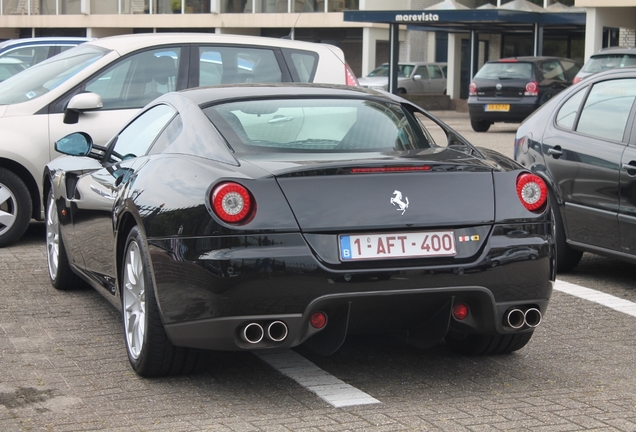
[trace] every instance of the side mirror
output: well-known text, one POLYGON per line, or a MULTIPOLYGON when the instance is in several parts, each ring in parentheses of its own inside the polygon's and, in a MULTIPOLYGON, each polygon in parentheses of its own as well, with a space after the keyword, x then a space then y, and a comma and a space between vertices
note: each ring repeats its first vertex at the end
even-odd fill
POLYGON ((103 102, 101 96, 95 93, 89 92, 81 93, 76 95, 71 98, 65 110, 65 113, 63 121, 66 124, 76 124, 79 119, 79 115, 81 112, 97 110, 103 108, 103 102))
POLYGON ((88 156, 90 153, 93 146, 92 138, 87 133, 81 132, 77 132, 66 136, 55 142, 55 150, 63 154, 73 156, 88 156))
POLYGON ((422 76, 418 74, 413 76, 413 80, 421 80, 422 78, 422 76))

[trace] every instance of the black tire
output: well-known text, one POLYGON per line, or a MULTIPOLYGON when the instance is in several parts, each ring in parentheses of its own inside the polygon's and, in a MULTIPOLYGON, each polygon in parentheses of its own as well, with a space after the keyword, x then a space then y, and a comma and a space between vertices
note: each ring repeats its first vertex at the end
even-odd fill
POLYGON ((14 173, 4 168, 0 168, 0 247, 5 247, 18 240, 24 234, 28 227, 32 216, 32 203, 28 188, 22 180, 14 173))
POLYGON ((556 261, 557 273, 565 273, 574 269, 581 260, 583 252, 571 248, 567 243, 566 236, 560 211, 560 209, 552 192, 551 191, 549 197, 553 216, 554 226, 554 232, 556 247, 556 261))
POLYGON ((46 214, 45 218, 46 230, 46 238, 47 264, 49 272, 50 281, 53 287, 60 290, 70 290, 82 288, 86 285, 82 279, 73 272, 70 267, 68 258, 60 231, 59 217, 53 195, 52 190, 49 190, 46 203, 46 214))
POLYGON ((407 93, 406 89, 402 88, 398 88, 397 93, 399 95, 403 95, 407 94, 407 93))
POLYGON ((455 333, 449 333, 445 338, 447 345, 455 352, 465 355, 471 355, 475 356, 505 354, 513 352, 522 348, 529 342, 534 332, 527 332, 505 335, 483 335, 455 333))
POLYGON ((486 132, 489 130, 491 123, 487 121, 481 120, 470 120, 472 129, 476 132, 486 132))
POLYGON ((163 325, 155 295, 148 252, 141 233, 137 226, 130 231, 126 241, 125 251, 122 261, 120 282, 121 286, 122 312, 127 353, 132 367, 139 376, 150 377, 171 375, 188 374, 196 370, 202 357, 200 351, 181 347, 175 347, 168 338, 163 325))

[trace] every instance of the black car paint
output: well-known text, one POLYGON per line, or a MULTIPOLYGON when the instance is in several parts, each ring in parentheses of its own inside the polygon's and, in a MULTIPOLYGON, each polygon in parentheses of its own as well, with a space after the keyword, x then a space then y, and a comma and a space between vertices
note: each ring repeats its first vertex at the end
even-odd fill
MULTIPOLYGON (((161 154, 128 160, 105 167, 97 159, 64 157, 49 163, 44 184, 53 189, 73 269, 103 293, 117 308, 121 308, 118 282, 125 238, 133 225, 141 226, 150 252, 157 298, 166 331, 175 345, 199 348, 233 350, 296 346, 312 337, 318 350, 329 352, 338 347, 348 333, 367 331, 408 331, 427 340, 424 345, 437 342, 451 329, 468 333, 511 334, 518 332, 503 325, 503 313, 512 307, 538 307, 545 314, 555 275, 549 210, 533 214, 522 206, 515 191, 515 179, 525 169, 497 153, 474 149, 469 154, 449 147, 411 153, 379 154, 351 162, 304 163, 301 159, 254 161, 248 158, 228 160, 227 148, 219 134, 197 134, 209 140, 202 157, 191 156, 184 149, 196 148, 185 134, 161 154), (477 240, 459 244, 457 257, 375 261, 347 263, 338 261, 337 233, 376 232, 432 229, 440 227, 453 228, 457 235, 476 236, 477 240), (227 225, 210 212, 208 202, 211 186, 225 179, 237 180, 252 192, 259 208, 254 219, 242 226, 227 225), (284 319, 291 335, 283 342, 248 345, 238 337, 238 328, 249 321, 265 322, 284 319), (402 218, 387 204, 395 186, 432 203, 443 189, 445 200, 436 200, 439 209, 427 209, 424 203, 417 204, 423 212, 431 211, 443 223, 427 224, 412 211, 402 218), (335 174, 356 166, 416 165, 426 163, 436 168, 432 172, 367 174, 335 174), (497 258, 520 246, 537 250, 536 259, 518 258, 496 266, 497 258), (470 304, 472 315, 463 323, 450 318, 450 306, 461 301, 470 304), (310 314, 319 310, 327 312, 332 323, 321 332, 308 326, 310 314), (359 200, 364 183, 370 183, 372 191, 359 200), (314 211, 298 211, 303 205, 313 205, 314 211), (311 196, 306 190, 325 192, 311 196), (372 213, 381 219, 364 219, 372 213), (355 180, 356 188, 343 180, 355 180), (354 207, 344 204, 356 198, 354 207)), ((192 103, 233 98, 287 94, 297 97, 311 93, 347 97, 364 90, 304 87, 260 86, 244 89, 209 89, 164 96, 154 103, 170 103, 180 110, 192 110, 192 103)), ((200 117, 183 116, 185 132, 200 117)), ((372 92, 366 97, 386 97, 408 104, 395 96, 381 96, 372 92)))
MULTIPOLYGON (((472 121, 503 122, 521 122, 551 98, 572 84, 572 78, 567 77, 566 81, 555 79, 546 79, 540 69, 539 64, 548 61, 560 60, 553 57, 520 57, 515 60, 521 63, 532 63, 533 76, 528 79, 515 79, 497 80, 473 78, 473 82, 477 83, 478 92, 477 96, 470 95, 468 99, 469 116, 472 121), (536 81, 538 85, 538 96, 524 96, 525 86, 530 81, 536 81), (489 104, 510 104, 510 110, 506 112, 498 111, 485 111, 485 106, 489 104), (503 88, 495 89, 496 84, 500 84, 503 88)), ((508 60, 499 60, 503 63, 508 60)))
POLYGON ((606 140, 584 134, 563 129, 556 125, 554 118, 560 107, 573 95, 579 91, 587 91, 596 83, 611 79, 632 78, 636 76, 634 68, 625 68, 596 74, 562 92, 521 124, 516 133, 515 159, 524 166, 544 178, 552 192, 563 222, 567 243, 572 249, 603 255, 630 262, 636 263, 636 194, 636 126, 633 110, 627 126, 627 132, 621 141, 606 140))

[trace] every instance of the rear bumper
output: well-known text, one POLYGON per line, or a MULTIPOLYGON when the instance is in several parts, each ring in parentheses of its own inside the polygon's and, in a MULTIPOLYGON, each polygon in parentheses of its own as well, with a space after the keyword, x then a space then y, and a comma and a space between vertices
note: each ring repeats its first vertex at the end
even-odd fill
MULTIPOLYGON (((532 330, 526 326, 515 330, 506 326, 503 317, 512 308, 536 308, 545 314, 554 279, 554 253, 550 235, 529 235, 525 237, 492 236, 474 261, 455 265, 446 265, 373 268, 338 271, 329 268, 317 259, 300 234, 268 235, 271 246, 258 246, 258 240, 238 248, 220 249, 213 239, 150 240, 151 259, 154 269, 157 297, 168 336, 175 345, 216 350, 245 350, 292 347, 311 339, 341 342, 347 334, 422 331, 440 340, 450 329, 466 333, 501 334, 532 330), (242 336, 246 325, 254 323, 265 329, 275 321, 283 321, 287 330, 286 338, 277 342, 265 336, 257 343, 250 343, 242 336), (466 303, 470 309, 470 316, 461 322, 453 319, 450 311, 456 303, 466 303), (319 331, 310 325, 310 316, 320 310, 329 317, 326 327, 319 331)), ((546 226, 537 233, 549 230, 549 223, 542 223, 546 226)))
POLYGON ((471 121, 507 122, 521 122, 536 110, 539 106, 537 98, 529 98, 528 100, 496 101, 480 100, 471 97, 468 101, 468 108, 471 121), (510 111, 486 111, 487 104, 506 104, 510 105, 510 111))

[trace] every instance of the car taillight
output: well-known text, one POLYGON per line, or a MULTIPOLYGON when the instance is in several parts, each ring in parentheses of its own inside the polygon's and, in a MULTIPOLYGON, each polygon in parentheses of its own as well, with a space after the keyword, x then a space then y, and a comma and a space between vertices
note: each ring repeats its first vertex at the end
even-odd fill
POLYGON ((582 80, 582 78, 580 77, 575 77, 573 80, 573 84, 576 84, 582 80))
POLYGON ((471 82, 469 86, 469 95, 474 96, 478 95, 477 94, 477 87, 475 83, 473 82, 471 82))
POLYGON ((534 211, 541 210, 547 200, 548 193, 546 184, 542 178, 534 174, 524 173, 517 178, 516 190, 521 203, 530 211, 534 211))
POLYGON ((210 199, 212 208, 215 214, 223 221, 227 223, 235 224, 243 222, 249 217, 253 215, 255 208, 255 202, 248 190, 240 184, 231 182, 218 184, 213 190, 210 199))
POLYGON ((345 65, 346 85, 351 86, 359 86, 359 83, 356 76, 348 64, 349 63, 345 63, 345 65))
POLYGON ((527 96, 538 96, 538 83, 535 81, 531 82, 528 82, 525 87, 525 90, 524 95, 527 96))

